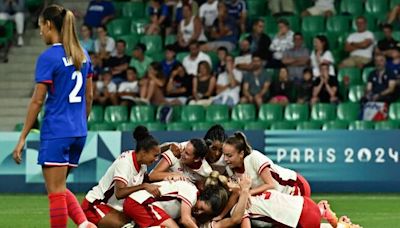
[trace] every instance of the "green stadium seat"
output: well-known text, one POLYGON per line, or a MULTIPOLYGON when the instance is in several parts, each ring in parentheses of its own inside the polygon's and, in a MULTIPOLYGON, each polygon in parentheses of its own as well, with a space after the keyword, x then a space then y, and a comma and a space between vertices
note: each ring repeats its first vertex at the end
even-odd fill
MULTIPOLYGON (((267 34, 276 34, 278 30, 277 27, 276 23, 276 19, 274 17, 270 16, 266 16, 263 18, 264 22, 264 32, 267 34)), ((274 37, 270 37, 271 39, 274 37)))
POLYGON ((167 124, 167 130, 170 131, 187 131, 191 130, 191 126, 190 123, 180 122, 175 122, 167 124))
POLYGON ((370 121, 362 121, 358 120, 349 123, 349 130, 369 130, 374 129, 374 122, 370 121))
POLYGON ((311 120, 320 121, 328 121, 336 119, 336 109, 335 105, 331 104, 323 103, 318 103, 311 106, 311 120))
POLYGON ((4 36, 0 37, 0 45, 8 45, 12 41, 14 34, 14 23, 10 20, 0 20, 0 25, 4 26, 5 30, 5 32, 4 36))
POLYGON ((233 107, 231 115, 231 120, 234 121, 243 121, 241 122, 250 121, 254 121, 256 118, 256 107, 252 104, 238 104, 233 107))
POLYGON ((229 107, 226 105, 211 105, 207 107, 206 112, 206 121, 213 122, 225 122, 229 121, 229 107))
POLYGON ((391 105, 390 103, 389 112, 389 119, 393 120, 400 121, 400 103, 392 103, 391 105))
POLYGON ((127 35, 119 36, 118 39, 124 40, 126 43, 125 54, 129 55, 130 57, 132 54, 132 52, 134 48, 139 41, 140 39, 140 35, 136 34, 129 34, 131 35, 127 35))
POLYGON ((309 109, 308 105, 304 104, 291 104, 287 105, 284 112, 284 116, 285 120, 292 121, 296 121, 298 122, 303 121, 307 121, 309 117, 309 109))
POLYGON ((323 124, 323 128, 321 129, 326 130, 335 130, 348 129, 348 123, 346 121, 338 120, 332 120, 334 121, 330 121, 323 124))
MULTIPOLYGON (((175 106, 170 106, 172 109, 172 119, 171 117, 170 122, 179 122, 181 119, 181 111, 183 106, 179 105, 173 105, 175 106)), ((160 120, 161 118, 160 113, 161 115, 161 110, 164 106, 160 105, 162 106, 158 106, 156 114, 156 120, 160 120)))
POLYGON ((109 106, 105 108, 105 114, 104 119, 106 123, 110 123, 115 124, 128 121, 128 108, 125 106, 109 106))
POLYGON ((272 81, 277 81, 278 79, 279 72, 278 69, 271 68, 267 68, 265 69, 267 74, 270 76, 272 81))
POLYGON ((102 123, 94 123, 89 125, 89 130, 92 131, 111 131, 115 130, 115 125, 111 123, 104 122, 102 123))
POLYGON ((391 130, 398 129, 399 125, 399 123, 395 121, 390 121, 391 120, 387 121, 383 121, 377 122, 375 124, 375 129, 378 130, 391 130))
POLYGON ((351 86, 349 92, 348 97, 351 102, 359 102, 364 95, 365 93, 365 87, 362 85, 354 85, 356 86, 351 86))
POLYGON ((18 132, 22 131, 23 127, 24 127, 24 123, 17 123, 14 128, 14 131, 18 131, 18 132))
POLYGON ((266 3, 267 3, 266 1, 252 0, 248 0, 247 3, 247 16, 250 18, 255 18, 263 16, 265 16, 267 11, 266 3))
POLYGON ((184 58, 189 55, 189 52, 181 52, 177 54, 176 57, 177 60, 182 63, 184 58))
POLYGON ((184 122, 191 122, 191 123, 204 121, 205 119, 205 110, 203 106, 197 105, 188 105, 182 107, 181 116, 181 121, 184 122))
MULTIPOLYGON (((122 9, 124 6, 124 2, 114 1, 112 1, 115 11, 116 18, 117 17, 121 17, 122 15, 122 9)), ((32 0, 30 1, 34 1, 36 0, 32 0)))
POLYGON ((263 104, 262 106, 261 104, 258 114, 258 120, 261 121, 266 122, 279 121, 283 119, 283 108, 281 105, 275 104, 263 104))
POLYGON ((285 121, 279 121, 277 122, 273 122, 271 125, 270 129, 273 130, 294 130, 295 128, 295 124, 291 122, 285 121))
POLYGON ((339 83, 340 83, 351 86, 354 85, 360 85, 362 81, 361 76, 361 71, 359 68, 353 67, 347 67, 349 68, 344 68, 340 69, 338 75, 338 79, 339 83))
POLYGON ((340 103, 337 108, 337 116, 339 120, 352 121, 359 119, 360 115, 361 108, 359 103, 348 102, 346 103, 340 103))
POLYGON ((299 122, 297 125, 296 129, 299 130, 321 130, 321 123, 318 121, 305 121, 303 122, 299 122))
POLYGON ((144 3, 140 1, 135 1, 137 2, 130 2, 124 3, 122 10, 122 16, 124 17, 128 17, 134 19, 144 18, 146 10, 145 9, 144 3))
POLYGON ((121 36, 122 35, 126 35, 130 33, 130 30, 131 20, 127 18, 118 18, 109 22, 107 25, 108 34, 113 37, 121 36))
POLYGON ((300 23, 301 21, 300 17, 297 15, 293 15, 289 16, 283 16, 278 19, 283 19, 287 20, 292 31, 293 30, 295 32, 299 32, 301 29, 300 23))
POLYGON ((218 52, 212 51, 208 52, 206 52, 207 56, 208 54, 209 56, 210 57, 212 66, 210 67, 212 67, 217 65, 219 61, 217 53, 218 52))
POLYGON ((149 131, 164 131, 166 128, 165 124, 164 124, 157 122, 150 122, 152 123, 147 123, 143 125, 146 126, 149 131))
POLYGON ((243 123, 239 122, 229 121, 231 122, 225 122, 221 123, 221 124, 225 130, 231 130, 235 131, 242 130, 243 128, 243 123))
POLYGON ((256 121, 258 122, 245 122, 244 125, 244 130, 266 130, 270 127, 270 123, 268 122, 256 121))
POLYGON ((389 8, 389 1, 387 0, 366 0, 365 5, 365 12, 370 14, 377 15, 384 13, 386 14, 388 12, 389 8))
POLYGON ((135 128, 139 125, 140 125, 139 123, 125 122, 123 123, 119 123, 117 126, 117 130, 120 131, 134 131, 135 128))
POLYGON ((363 6, 363 1, 365 0, 344 0, 340 1, 340 13, 344 14, 357 16, 362 15, 364 7, 363 6))
POLYGON ((327 31, 329 35, 333 34, 335 35, 339 35, 343 33, 346 33, 350 31, 350 18, 347 16, 340 15, 336 15, 334 16, 328 17, 326 23, 326 31, 327 31))
POLYGON ((400 5, 400 0, 390 0, 390 9, 392 9, 397 6, 400 5))
POLYGON ((197 131, 205 131, 212 127, 214 124, 215 123, 207 122, 196 122, 198 123, 193 123, 192 126, 192 130, 197 131))
POLYGON ((92 108, 88 118, 88 122, 89 124, 93 123, 97 123, 105 121, 104 120, 104 111, 102 106, 94 105, 92 108))
POLYGON ((398 41, 400 40, 400 31, 393 31, 392 35, 395 40, 398 41))
POLYGON ((176 36, 177 35, 167 35, 165 38, 164 44, 165 46, 167 45, 171 45, 175 43, 177 41, 176 36))
POLYGON ((325 18, 322 16, 306 16, 308 17, 304 17, 302 21, 302 29, 301 29, 303 34, 308 34, 315 35, 319 33, 321 33, 325 31, 325 18))
POLYGON ((146 54, 148 54, 150 55, 154 53, 159 53, 163 51, 163 47, 162 40, 161 36, 157 35, 145 35, 141 37, 140 42, 146 45, 147 51, 146 49, 146 54))
POLYGON ((164 51, 162 51, 158 52, 152 53, 148 55, 152 60, 153 58, 153 61, 161 62, 165 57, 165 55, 164 51))
POLYGON ((133 20, 131 23, 130 30, 131 28, 131 33, 136 34, 145 34, 145 27, 150 23, 148 19, 136 19, 138 20, 133 20))
POLYGON ((153 122, 155 118, 155 109, 153 106, 147 105, 141 105, 137 106, 133 106, 131 109, 130 116, 130 121, 136 123, 140 123, 153 122))
POLYGON ((368 82, 368 78, 370 73, 376 69, 373 67, 365 67, 362 72, 362 79, 363 83, 367 84, 366 83, 368 82))

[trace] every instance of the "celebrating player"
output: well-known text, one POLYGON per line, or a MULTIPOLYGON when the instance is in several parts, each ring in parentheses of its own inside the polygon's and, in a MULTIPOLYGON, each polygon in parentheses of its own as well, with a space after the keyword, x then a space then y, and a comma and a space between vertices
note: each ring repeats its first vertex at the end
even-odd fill
POLYGON ((88 222, 85 215, 73 193, 66 188, 66 178, 71 168, 78 166, 79 158, 85 143, 87 132, 87 117, 91 110, 92 96, 92 75, 90 57, 80 46, 75 29, 75 19, 72 12, 60 6, 52 5, 44 9, 39 19, 40 34, 47 45, 52 45, 39 56, 36 65, 35 77, 36 85, 29 107, 25 123, 18 142, 13 152, 13 158, 19 165, 22 160, 22 152, 26 138, 36 119, 38 114, 45 102, 45 112, 40 137, 40 146, 38 160, 38 164, 41 165, 48 195, 50 210, 50 221, 51 227, 67 227, 68 215, 80 227, 95 227, 92 223, 88 222))

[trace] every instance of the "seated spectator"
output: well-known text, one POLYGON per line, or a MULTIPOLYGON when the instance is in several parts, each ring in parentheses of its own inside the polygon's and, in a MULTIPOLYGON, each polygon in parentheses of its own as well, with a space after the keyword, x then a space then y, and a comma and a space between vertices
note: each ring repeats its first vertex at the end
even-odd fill
POLYGON ((336 0, 316 0, 314 6, 309 8, 302 12, 302 15, 303 17, 308 16, 322 16, 329 17, 334 15, 335 14, 335 10, 334 1, 336 0))
POLYGON ((313 104, 318 103, 335 103, 339 102, 338 95, 338 82, 336 76, 329 75, 329 65, 323 62, 320 66, 320 77, 317 77, 314 82, 313 87, 313 96, 311 100, 312 105, 313 104))
POLYGON ((227 5, 228 11, 229 16, 236 19, 236 25, 239 26, 241 34, 246 32, 247 11, 247 9, 246 4, 244 0, 230 0, 227 5))
POLYGON ((275 104, 286 105, 294 99, 293 94, 294 90, 293 83, 289 78, 289 72, 287 68, 283 67, 284 68, 281 68, 279 72, 279 76, 277 81, 272 81, 270 88, 270 96, 271 98, 269 102, 275 104))
POLYGON ((139 94, 139 84, 137 78, 137 73, 135 68, 131 67, 129 67, 126 71, 127 79, 128 80, 121 83, 120 84, 118 88, 118 96, 120 101, 120 105, 131 106, 138 100, 139 94))
POLYGON ((367 21, 365 17, 359 16, 356 20, 357 32, 350 34, 346 41, 345 47, 345 51, 350 52, 350 57, 343 60, 339 67, 341 68, 348 67, 355 67, 362 68, 371 61, 374 43, 374 37, 373 33, 367 30, 367 21))
POLYGON ((115 55, 111 57, 107 60, 105 61, 104 66, 110 68, 113 76, 113 82, 117 84, 117 85, 123 81, 127 79, 126 76, 126 71, 129 65, 130 60, 131 58, 125 54, 126 44, 127 43, 123 40, 118 40, 116 44, 116 51, 115 55))
POLYGON ((313 91, 313 79, 312 70, 308 68, 307 68, 303 70, 303 79, 301 83, 297 84, 296 88, 297 102, 302 104, 305 103, 309 103, 312 97, 313 91))
POLYGON ((270 46, 270 49, 273 53, 273 63, 269 64, 274 68, 278 68, 281 66, 281 62, 283 55, 284 51, 291 49, 294 45, 293 43, 293 39, 294 33, 290 30, 289 23, 284 19, 280 19, 278 22, 278 32, 276 36, 274 37, 270 46))
POLYGON ((328 40, 325 36, 321 35, 317 35, 314 39, 314 49, 311 53, 311 65, 313 72, 314 77, 319 77, 320 73, 319 69, 321 64, 324 63, 329 65, 329 75, 335 75, 335 70, 333 65, 335 62, 332 54, 330 50, 329 49, 329 45, 328 40))
POLYGON ((375 65, 375 70, 371 72, 368 78, 367 90, 364 100, 371 101, 376 101, 389 103, 393 102, 396 95, 395 93, 396 85, 396 81, 394 76, 392 72, 386 70, 385 66, 386 62, 386 58, 381 54, 377 54, 374 59, 375 65))
POLYGON ((94 40, 92 39, 92 35, 91 28, 90 28, 86 25, 82 25, 80 31, 81 39, 79 40, 82 47, 88 51, 89 52, 94 52, 94 40))
POLYGON ((235 57, 234 64, 237 69, 243 71, 241 72, 247 71, 251 71, 253 67, 252 64, 252 54, 250 50, 250 44, 248 40, 245 39, 240 42, 240 51, 239 56, 235 57))
POLYGON ((104 61, 110 58, 110 56, 115 54, 115 42, 113 38, 108 36, 107 35, 107 29, 105 26, 101 26, 97 28, 97 38, 95 41, 95 53, 104 61))
POLYGON ((139 85, 140 85, 140 97, 145 101, 152 104, 158 105, 165 104, 165 100, 164 89, 166 82, 165 77, 163 76, 161 63, 156 62, 152 62, 149 66, 145 76, 142 80, 141 78, 139 85))
POLYGON ((187 100, 191 96, 192 92, 192 81, 193 77, 192 76, 187 74, 182 64, 178 63, 173 67, 170 77, 169 77, 166 89, 166 101, 171 104, 175 104, 180 105, 186 104, 187 100))
POLYGON ((224 2, 218 2, 218 18, 214 21, 214 25, 211 30, 210 37, 213 41, 207 43, 202 45, 201 49, 205 51, 216 51, 220 46, 226 47, 229 52, 233 51, 235 49, 239 35, 239 31, 236 24, 235 20, 228 15, 227 8, 224 2))
POLYGON ((177 43, 175 44, 176 48, 176 52, 181 52, 188 51, 188 47, 191 42, 205 42, 207 39, 204 33, 204 31, 200 18, 195 15, 192 14, 191 7, 188 5, 183 5, 183 19, 180 23, 178 27, 177 43))
POLYGON ((294 0, 269 0, 268 2, 268 6, 270 11, 273 16, 280 16, 286 14, 294 14, 295 12, 295 7, 294 0))
POLYGON ((253 70, 245 74, 244 79, 242 91, 241 103, 255 103, 259 108, 263 102, 267 101, 270 84, 271 80, 270 77, 264 69, 263 66, 261 57, 254 54, 252 58, 253 60, 253 70))
POLYGON ((388 24, 390 24, 396 27, 398 27, 400 24, 400 4, 397 4, 397 5, 393 7, 387 15, 388 15, 388 19, 387 20, 388 24))
POLYGON ((107 106, 108 105, 116 105, 118 104, 117 91, 117 85, 113 82, 112 81, 112 75, 110 71, 106 70, 105 71, 101 73, 101 76, 99 81, 97 81, 95 87, 94 85, 93 98, 93 103, 96 104, 107 106))
POLYGON ((129 65, 130 67, 134 67, 137 71, 137 77, 140 79, 144 77, 145 73, 148 69, 148 68, 152 61, 153 63, 153 59, 145 55, 146 50, 146 46, 144 44, 140 43, 138 43, 134 49, 133 52, 133 58, 131 58, 129 65))
POLYGON ((193 15, 198 15, 198 11, 199 9, 197 1, 191 0, 179 0, 175 7, 175 22, 178 26, 179 24, 183 18, 183 5, 187 5, 191 6, 191 11, 193 15))
POLYGON ((225 60, 228 54, 228 50, 224 47, 220 47, 217 49, 217 53, 218 61, 216 65, 215 67, 214 65, 214 71, 216 75, 218 75, 223 72, 225 71, 226 64, 225 60))
POLYGON ((111 1, 99 0, 91 0, 89 4, 85 15, 84 22, 84 23, 92 28, 95 28, 106 25, 110 20, 114 18, 115 14, 115 10, 112 2, 111 1))
MULTIPOLYGON (((386 70, 393 73, 396 79, 400 79, 400 49, 395 49, 392 54, 393 59, 392 57, 391 59, 387 58, 386 65, 386 70)), ((376 55, 378 55, 377 53, 376 55)))
POLYGON ((264 32, 265 22, 261 19, 257 19, 253 24, 252 33, 249 34, 246 38, 250 44, 250 50, 252 54, 256 54, 262 57, 263 60, 267 62, 268 65, 272 58, 272 53, 269 49, 270 45, 271 45, 271 41, 270 37, 266 34, 264 32))
POLYGON ((11 20, 15 21, 17 34, 17 45, 19 46, 23 46, 24 44, 23 36, 24 28, 24 23, 25 17, 24 13, 25 7, 25 1, 21 0, 1 0, 0 3, 0 20, 11 20))
POLYGON ((173 45, 167 45, 165 48, 165 59, 161 61, 162 69, 163 69, 163 73, 167 80, 169 78, 173 68, 179 64, 180 64, 178 60, 176 60, 176 56, 173 45))
POLYGON ((210 64, 206 61, 201 61, 199 64, 198 69, 198 73, 196 77, 194 77, 192 83, 193 83, 192 98, 196 101, 198 101, 204 99, 208 99, 212 96, 214 95, 215 91, 216 80, 212 73, 210 64))
POLYGON ((147 27, 146 32, 147 35, 154 35, 161 34, 163 35, 168 34, 172 31, 168 31, 166 30, 170 30, 172 21, 171 18, 169 10, 167 5, 163 3, 163 0, 150 0, 150 7, 149 5, 148 11, 150 18, 150 25, 147 27))
POLYGON ((232 55, 227 55, 225 59, 226 65, 224 72, 220 73, 218 76, 216 84, 216 95, 213 99, 213 104, 223 104, 228 105, 232 107, 238 103, 240 99, 240 90, 243 77, 242 72, 238 70, 234 67, 234 63, 232 55))
POLYGON ((89 52, 89 58, 90 56, 93 71, 93 75, 92 80, 95 81, 99 80, 100 76, 101 73, 103 68, 103 64, 101 60, 95 53, 91 52, 89 52))
POLYGON ((293 41, 294 45, 291 49, 285 51, 283 54, 282 62, 287 68, 289 76, 289 79, 295 81, 300 81, 302 78, 302 74, 304 69, 309 66, 310 60, 310 52, 308 48, 304 47, 304 42, 303 35, 300 33, 295 33, 293 37, 293 41))
POLYGON ((393 33, 393 29, 392 25, 388 24, 384 24, 382 28, 384 36, 385 37, 381 40, 379 40, 376 48, 375 51, 376 54, 380 53, 384 54, 386 58, 391 59, 397 50, 400 46, 399 42, 394 39, 393 36, 392 31, 393 33))
POLYGON ((207 35, 210 34, 211 29, 214 24, 214 21, 217 19, 218 15, 218 1, 216 0, 208 0, 200 6, 199 12, 199 16, 203 23, 205 32, 207 35))
POLYGON ((198 42, 194 41, 189 45, 190 54, 183 59, 183 63, 182 63, 185 68, 186 72, 194 76, 197 75, 198 71, 198 66, 201 61, 206 61, 211 65, 212 65, 210 57, 205 53, 201 51, 200 52, 200 47, 198 42))

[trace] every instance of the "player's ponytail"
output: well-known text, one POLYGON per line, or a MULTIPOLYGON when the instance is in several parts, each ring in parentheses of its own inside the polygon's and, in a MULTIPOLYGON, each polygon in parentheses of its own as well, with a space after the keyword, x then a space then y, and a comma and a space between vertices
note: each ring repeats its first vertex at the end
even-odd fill
POLYGON ((221 212, 225 207, 227 203, 229 198, 229 194, 227 188, 228 179, 224 176, 220 175, 218 171, 213 171, 207 179, 205 183, 205 187, 203 191, 201 193, 199 197, 199 199, 203 201, 211 207, 212 211, 212 216, 216 216, 220 214, 221 212))
POLYGON ((234 135, 229 137, 225 142, 227 144, 234 146, 239 152, 243 151, 245 157, 251 153, 252 149, 247 140, 246 136, 242 132, 238 131, 239 132, 235 132, 234 135))
POLYGON ((154 147, 159 145, 159 142, 151 135, 146 127, 140 125, 136 127, 133 133, 133 137, 136 141, 136 152, 143 151, 147 152, 148 151, 152 149, 154 147))
POLYGON ((73 13, 69 10, 63 8, 62 13, 64 16, 63 24, 61 32, 62 42, 63 45, 66 53, 66 56, 72 58, 73 64, 78 71, 81 67, 83 62, 86 58, 82 48, 80 45, 77 34, 75 26, 75 17, 73 13))
POLYGON ((228 178, 226 176, 222 175, 217 171, 212 171, 208 178, 206 179, 205 184, 206 188, 208 186, 222 186, 228 189, 228 178))

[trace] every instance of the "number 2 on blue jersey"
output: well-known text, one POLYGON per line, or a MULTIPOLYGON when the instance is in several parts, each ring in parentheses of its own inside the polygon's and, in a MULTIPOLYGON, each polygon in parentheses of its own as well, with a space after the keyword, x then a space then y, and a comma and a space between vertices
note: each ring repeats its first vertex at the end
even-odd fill
POLYGON ((69 97, 69 103, 78 103, 82 102, 82 97, 80 96, 78 96, 78 94, 81 89, 83 84, 83 80, 82 73, 79 71, 74 71, 71 77, 72 80, 76 80, 76 83, 72 91, 70 92, 69 97))

